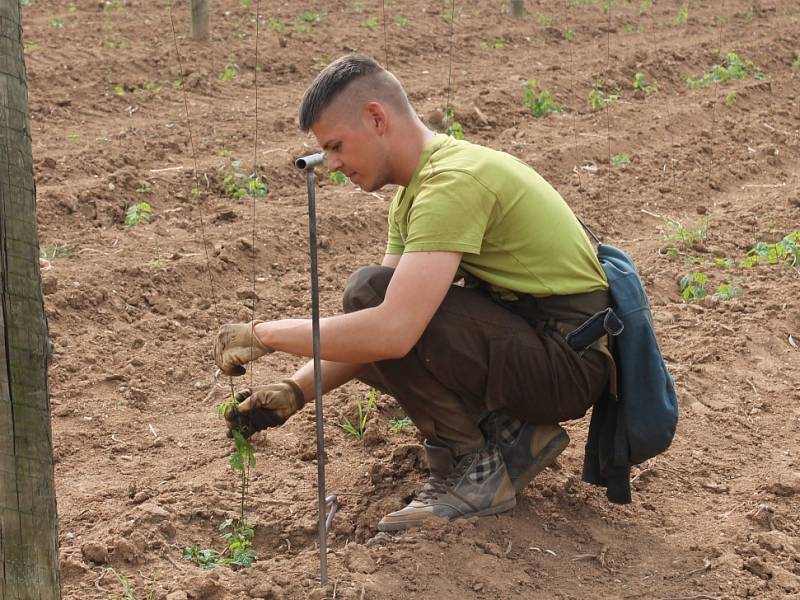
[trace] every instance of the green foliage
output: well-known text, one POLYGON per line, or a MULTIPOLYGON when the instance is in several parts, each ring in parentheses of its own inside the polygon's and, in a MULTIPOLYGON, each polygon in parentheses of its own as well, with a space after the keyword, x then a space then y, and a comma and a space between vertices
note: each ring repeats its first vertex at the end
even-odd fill
POLYGON ((321 17, 319 13, 312 12, 308 12, 308 11, 301 14, 298 18, 299 20, 307 23, 314 24, 321 22, 321 17))
POLYGON ((374 15, 371 16, 363 22, 363 26, 367 28, 372 32, 376 31, 378 24, 378 17, 374 15))
POLYGON ((285 30, 285 24, 281 21, 270 16, 269 19, 269 25, 270 29, 279 33, 283 33, 285 30))
POLYGON ((114 87, 114 94, 119 95, 121 96, 126 95, 127 92, 124 86, 120 85, 118 85, 114 87))
POLYGON ((797 53, 797 54, 793 63, 792 66, 794 68, 800 69, 800 53, 797 53))
POLYGON ((701 300, 707 296, 708 292, 706 286, 709 277, 704 273, 699 271, 695 271, 685 275, 679 280, 679 287, 684 301, 689 303, 701 300))
POLYGON ((329 180, 338 185, 346 185, 350 180, 345 174, 340 171, 333 171, 329 173, 329 180))
POLYGON ((223 564, 218 552, 212 549, 203 549, 196 545, 191 545, 183 549, 182 558, 185 560, 189 560, 202 569, 207 570, 213 569, 223 564))
POLYGON ((630 156, 624 152, 620 154, 614 155, 611 158, 611 165, 616 167, 617 166, 621 166, 630 163, 630 156))
POLYGON ((667 242, 687 247, 706 238, 708 231, 709 222, 708 217, 704 218, 702 224, 696 228, 685 227, 678 221, 665 216, 660 216, 661 222, 666 232, 663 239, 667 242))
POLYGON ((690 88, 705 87, 714 84, 723 83, 732 80, 741 80, 752 74, 755 79, 764 79, 765 75, 755 67, 752 61, 748 60, 743 60, 734 52, 728 52, 722 63, 713 65, 710 70, 698 78, 688 77, 687 82, 690 88))
POLYGON ((399 15, 396 19, 397 24, 402 28, 404 28, 409 24, 409 20, 406 16, 399 15))
POLYGON ((40 248, 40 257, 48 260, 52 260, 56 258, 62 258, 74 256, 74 249, 66 244, 52 243, 54 244, 48 244, 40 248))
POLYGON ((549 17, 545 15, 538 14, 536 18, 539 23, 540 24, 545 27, 551 27, 556 23, 556 19, 553 17, 549 17))
POLYGON ((164 267, 166 263, 165 259, 161 257, 157 257, 152 259, 146 263, 146 267, 153 269, 159 269, 164 267))
POLYGON ((591 109, 596 112, 618 101, 619 95, 615 94, 610 94, 603 90, 598 83, 593 88, 590 92, 588 98, 591 109))
POLYGON ((226 63, 223 73, 220 75, 220 79, 224 81, 229 81, 237 77, 239 68, 238 64, 234 63, 226 63))
POLYGON ((237 201, 247 197, 254 198, 264 198, 268 193, 268 186, 261 176, 255 173, 247 174, 237 171, 243 165, 242 161, 235 160, 230 163, 233 172, 226 174, 223 179, 223 188, 225 195, 232 198, 237 201))
POLYGON ((737 99, 737 93, 735 90, 731 90, 726 96, 725 99, 725 104, 730 107, 731 107, 735 106, 737 99))
POLYGON ((362 12, 365 8, 365 3, 363 2, 354 2, 352 6, 355 11, 358 12, 362 12))
POLYGON ((124 12, 127 8, 124 0, 105 0, 102 4, 104 12, 108 13, 113 12, 124 12))
POLYGON ((543 88, 540 89, 537 79, 528 79, 523 101, 523 105, 528 108, 533 116, 539 118, 544 117, 551 113, 560 113, 561 109, 555 101, 549 91, 543 88))
POLYGON ((741 296, 743 292, 741 288, 737 287, 730 283, 722 283, 713 295, 713 298, 719 301, 728 301, 741 296))
POLYGON ((239 568, 248 568, 252 567, 256 559, 256 554, 252 546, 252 542, 254 535, 254 527, 242 519, 226 519, 220 526, 221 536, 227 545, 229 556, 223 559, 224 564, 232 565, 239 568))
POLYGON ((342 429, 357 439, 361 440, 364 435, 370 415, 374 408, 377 392, 376 388, 371 388, 366 404, 360 398, 356 398, 357 419, 355 424, 350 422, 347 417, 342 417, 342 421, 339 425, 342 429))
POLYGON ((565 40, 571 42, 575 41, 576 37, 576 35, 574 31, 570 29, 568 29, 564 31, 563 35, 565 40))
POLYGON ((413 422, 409 417, 405 417, 400 419, 391 419, 389 422, 390 427, 389 428, 392 433, 400 433, 404 428, 411 427, 415 424, 413 422))
POLYGON ((459 122, 455 121, 455 114, 452 107, 447 107, 444 118, 442 122, 446 128, 445 132, 456 139, 461 140, 465 139, 464 131, 462 126, 459 122))
POLYGON ((672 21, 673 25, 685 25, 688 21, 688 2, 679 7, 677 14, 672 21))
POLYGON ((48 23, 50 27, 55 28, 60 28, 58 29, 64 28, 64 22, 62 18, 58 17, 52 17, 49 21, 48 23))
POLYGON ((643 94, 649 95, 657 91, 657 85, 654 83, 648 83, 645 79, 644 73, 637 72, 634 77, 632 87, 635 92, 639 91, 645 93, 643 94))
POLYGON ((653 6, 653 0, 641 0, 639 8, 639 14, 644 14, 648 12, 653 6))
POLYGON ((787 235, 780 241, 776 243, 757 242, 749 252, 747 257, 739 265, 749 269, 759 263, 765 263, 770 265, 783 264, 785 268, 790 268, 795 267, 800 259, 800 229, 787 235))
POLYGON ((502 49, 506 47, 507 43, 502 37, 496 37, 490 42, 484 41, 486 40, 481 41, 480 46, 483 49, 502 49))
POLYGON ((640 33, 644 31, 644 24, 640 23, 635 26, 630 23, 626 23, 623 27, 623 31, 629 34, 636 33, 640 33))
POLYGON ((718 268, 723 269, 728 269, 732 267, 733 263, 730 259, 726 258, 714 258, 714 263, 718 268))
POLYGON ((129 206, 126 212, 125 225, 129 227, 133 227, 150 221, 152 210, 152 208, 150 204, 146 202, 139 202, 129 206))
MULTIPOLYGON (((114 576, 114 577, 121 588, 121 595, 112 596, 110 600, 137 600, 133 586, 129 579, 123 574, 110 567, 104 567, 101 577, 109 573, 114 576)), ((151 589, 144 598, 144 600, 153 600, 155 597, 155 592, 151 589)))

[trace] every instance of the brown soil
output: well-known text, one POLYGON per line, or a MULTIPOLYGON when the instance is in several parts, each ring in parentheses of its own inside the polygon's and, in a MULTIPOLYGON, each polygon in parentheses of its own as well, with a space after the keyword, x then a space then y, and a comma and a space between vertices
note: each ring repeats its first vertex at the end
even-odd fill
MULTIPOLYGON (((603 238, 628 250, 638 262, 653 302, 656 326, 680 393, 682 420, 671 450, 634 470, 634 504, 617 507, 579 479, 587 420, 567 424, 574 441, 555 468, 538 477, 511 513, 394 536, 376 535, 376 523, 385 512, 397 508, 422 482, 419 441, 412 432, 390 433, 388 420, 403 415, 391 397, 379 397, 367 442, 356 441, 336 425, 369 390, 352 384, 326 397, 327 488, 343 501, 330 537, 330 586, 318 588, 313 410, 307 410, 280 429, 257 435, 251 501, 258 561, 253 569, 203 571, 180 557, 186 545, 221 548, 217 526, 238 510, 237 480, 227 464, 230 444, 214 411, 227 386, 214 380, 210 338, 219 323, 251 319, 255 274, 256 313, 264 319, 310 315, 305 183, 291 165, 292 158, 315 149, 314 140, 295 130, 296 106, 304 88, 326 62, 352 48, 385 58, 381 3, 338 0, 307 7, 321 18, 303 33, 299 4, 262 0, 258 64, 255 54, 255 2, 212 1, 212 36, 206 44, 187 39, 188 1, 178 2, 174 11, 184 75, 176 55, 167 3, 115 0, 67 3, 33 0, 24 14, 42 248, 52 257, 43 277, 55 354, 50 373, 64 597, 81 600, 120 597, 121 587, 103 563, 129 579, 137 598, 243 599, 248 598, 771 598, 800 597, 800 350, 800 271, 796 268, 736 266, 756 241, 774 242, 800 225, 800 67, 800 7, 795 0, 736 0, 688 3, 688 24, 675 24, 680 2, 614 2, 606 15, 599 1, 527 2, 527 18, 514 21, 493 3, 457 2, 452 52, 452 99, 468 139, 509 151, 535 166, 603 238), (718 63, 720 47, 751 61, 767 76, 690 90, 685 81, 718 63), (745 293, 734 301, 684 304, 676 283, 695 268, 708 274, 714 290, 729 276, 745 293), (224 176, 253 171, 254 150, 270 194, 254 203, 226 196, 224 176), (564 110, 538 120, 522 104, 527 79, 538 79, 564 110), (648 213, 670 216, 692 231, 709 222, 706 238, 667 256, 669 228, 648 213), (607 111, 592 112, 586 97, 596 82, 620 97, 607 111), (125 227, 125 209, 144 200, 153 206, 151 223, 125 227), (659 87, 654 94, 634 94, 631 84, 637 71, 659 87), (182 91, 172 83, 183 80, 199 177, 196 183, 182 91), (609 165, 609 155, 629 154, 629 164, 609 165), (220 79, 227 64, 236 64, 236 78, 220 79), (282 34, 270 27, 270 16, 286 24, 282 34), (258 73, 258 127, 253 80, 258 73)), ((382 256, 389 189, 367 195, 351 185, 335 185, 320 169, 319 214, 323 314, 335 314, 347 273, 382 256)), ((448 99, 448 1, 387 2, 388 64, 402 79, 420 114, 433 121, 448 99)), ((301 363, 288 356, 272 356, 255 364, 255 382, 282 379, 301 363)))

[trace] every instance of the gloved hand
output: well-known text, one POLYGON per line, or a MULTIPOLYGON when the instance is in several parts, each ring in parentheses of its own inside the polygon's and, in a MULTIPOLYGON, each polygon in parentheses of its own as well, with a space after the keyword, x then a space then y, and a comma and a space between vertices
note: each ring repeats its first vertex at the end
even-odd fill
POLYGON ((240 403, 237 408, 229 407, 224 414, 229 429, 228 436, 232 438, 234 430, 238 429, 246 439, 258 431, 271 427, 277 427, 283 425, 288 418, 304 406, 305 402, 304 394, 298 384, 292 380, 288 379, 281 382, 253 388, 245 388, 235 394, 235 399, 240 403))
POLYGON ((263 321, 254 320, 248 323, 242 323, 228 324, 221 326, 216 335, 214 346, 215 363, 227 375, 243 375, 246 371, 242 365, 274 351, 263 345, 254 332, 254 327, 263 321))

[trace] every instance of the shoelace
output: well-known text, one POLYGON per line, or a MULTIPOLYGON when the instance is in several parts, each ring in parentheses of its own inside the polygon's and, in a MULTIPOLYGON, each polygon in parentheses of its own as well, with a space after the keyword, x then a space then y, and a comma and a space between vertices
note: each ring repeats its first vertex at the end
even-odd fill
POLYGON ((473 457, 481 451, 468 454, 462 457, 451 472, 444 478, 436 474, 432 474, 426 483, 417 495, 416 499, 421 501, 430 500, 436 500, 442 494, 448 493, 453 486, 462 478, 464 474, 474 462, 473 457))

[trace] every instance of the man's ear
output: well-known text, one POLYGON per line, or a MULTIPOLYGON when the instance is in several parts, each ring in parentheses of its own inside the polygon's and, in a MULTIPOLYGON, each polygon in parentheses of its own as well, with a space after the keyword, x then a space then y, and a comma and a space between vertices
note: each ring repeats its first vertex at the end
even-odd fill
POLYGON ((369 127, 375 132, 380 135, 383 135, 386 131, 388 124, 388 116, 383 106, 378 102, 371 101, 365 105, 365 119, 369 127))

